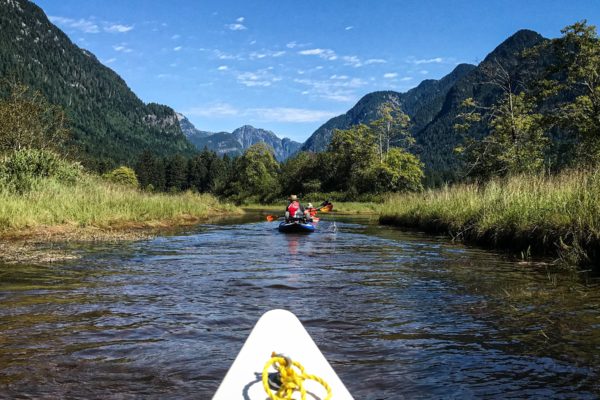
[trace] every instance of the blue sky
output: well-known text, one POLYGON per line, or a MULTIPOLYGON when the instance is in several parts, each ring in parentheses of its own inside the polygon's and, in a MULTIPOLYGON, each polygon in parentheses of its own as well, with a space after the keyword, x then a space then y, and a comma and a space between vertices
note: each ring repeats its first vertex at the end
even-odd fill
POLYGON ((143 101, 166 104, 183 113, 201 130, 230 131, 246 123, 274 131, 278 136, 303 141, 317 128, 331 117, 346 112, 365 94, 378 90, 406 91, 425 79, 438 79, 448 73, 460 62, 477 63, 506 38, 521 28, 532 29, 547 37, 558 37, 562 27, 585 18, 592 24, 600 25, 600 3, 596 0, 496 1, 356 0, 244 0, 232 1, 168 0, 33 0, 78 45, 91 51, 105 64, 117 72, 143 101))

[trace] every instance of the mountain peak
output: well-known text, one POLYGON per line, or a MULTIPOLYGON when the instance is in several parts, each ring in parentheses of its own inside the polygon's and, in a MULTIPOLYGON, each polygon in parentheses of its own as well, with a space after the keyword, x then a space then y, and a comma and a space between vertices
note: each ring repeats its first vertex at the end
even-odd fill
MULTIPOLYGON (((223 132, 193 137, 187 136, 198 149, 207 148, 216 152, 220 155, 231 155, 235 156, 240 155, 248 148, 256 143, 263 142, 273 148, 274 154, 277 160, 282 161, 286 159, 297 151, 301 147, 301 143, 296 142, 286 138, 281 139, 271 131, 254 127, 251 125, 244 125, 231 132, 233 133, 223 132)), ((184 120, 191 125, 187 119, 179 121, 185 133, 184 120)), ((202 133, 206 132, 197 131, 202 133)))
POLYGON ((492 51, 484 60, 484 62, 496 59, 509 59, 513 58, 524 50, 535 46, 546 40, 545 38, 538 33, 534 31, 526 29, 521 29, 505 40, 492 51))
POLYGON ((247 124, 244 125, 236 129, 237 130, 253 130, 258 129, 251 125, 247 124))

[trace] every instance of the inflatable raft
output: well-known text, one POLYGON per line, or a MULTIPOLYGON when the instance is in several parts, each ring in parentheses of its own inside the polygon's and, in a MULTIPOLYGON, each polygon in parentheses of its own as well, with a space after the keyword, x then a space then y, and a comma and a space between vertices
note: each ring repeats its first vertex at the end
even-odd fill
POLYGON ((278 230, 283 233, 310 233, 315 231, 315 225, 312 223, 306 223, 298 221, 292 222, 281 222, 278 227, 278 230))

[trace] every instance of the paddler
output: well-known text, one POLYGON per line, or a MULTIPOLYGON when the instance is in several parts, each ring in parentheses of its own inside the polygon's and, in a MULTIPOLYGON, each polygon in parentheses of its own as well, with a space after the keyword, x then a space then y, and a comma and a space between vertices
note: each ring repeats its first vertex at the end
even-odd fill
POLYGON ((300 203, 298 199, 297 195, 293 194, 288 197, 289 204, 286 208, 285 214, 285 218, 286 222, 290 222, 292 220, 301 220, 306 221, 306 212, 304 208, 300 203))

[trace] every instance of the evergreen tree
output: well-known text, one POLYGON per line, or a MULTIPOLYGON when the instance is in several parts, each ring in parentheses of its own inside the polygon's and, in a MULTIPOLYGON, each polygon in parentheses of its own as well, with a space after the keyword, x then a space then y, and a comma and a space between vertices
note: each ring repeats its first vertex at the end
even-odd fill
POLYGON ((187 161, 182 155, 176 155, 171 157, 167 158, 166 165, 166 171, 165 175, 166 185, 166 190, 173 192, 179 191, 187 189, 187 161))
POLYGON ((207 191, 209 187, 208 182, 209 173, 207 164, 211 161, 205 158, 203 153, 194 156, 188 160, 188 178, 187 176, 188 187, 192 189, 202 193, 207 191))

